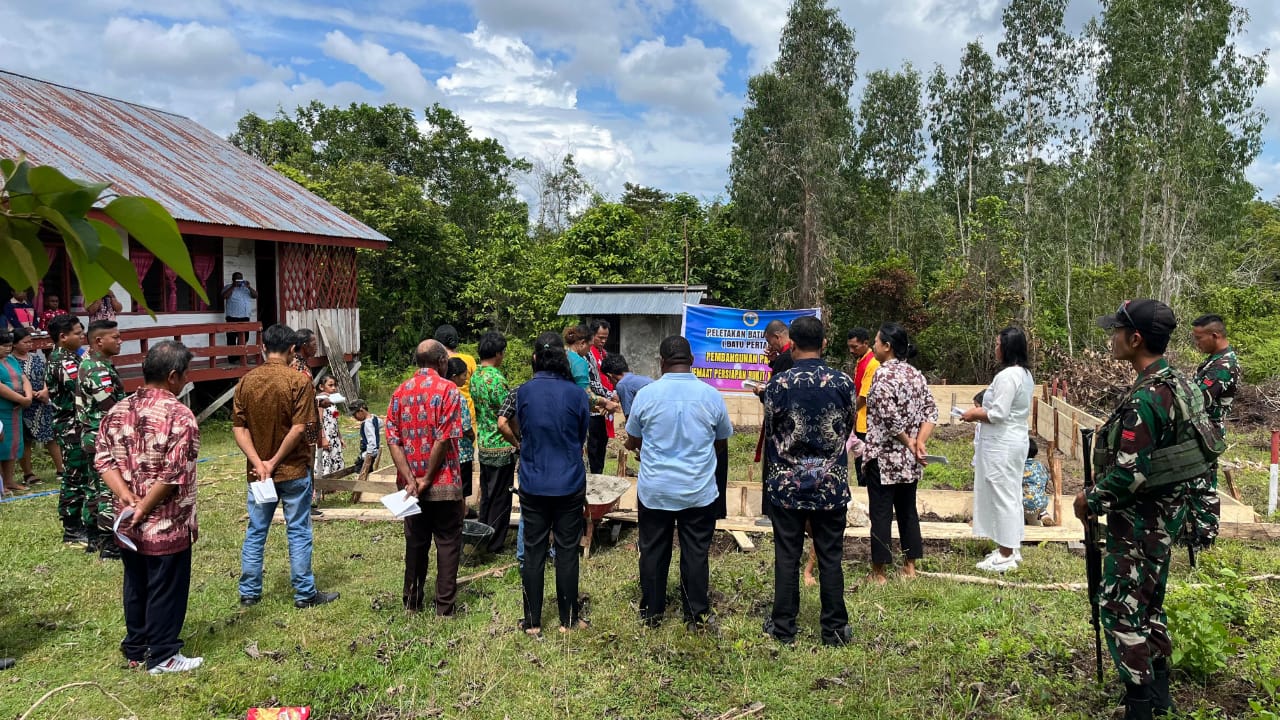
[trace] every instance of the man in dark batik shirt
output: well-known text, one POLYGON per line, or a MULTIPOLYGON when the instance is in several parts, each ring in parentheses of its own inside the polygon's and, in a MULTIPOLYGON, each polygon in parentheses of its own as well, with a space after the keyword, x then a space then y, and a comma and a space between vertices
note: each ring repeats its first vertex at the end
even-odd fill
POLYGON ((846 508, 850 498, 845 442, 853 430, 856 412, 853 379, 823 363, 824 327, 816 317, 800 317, 790 327, 794 367, 773 377, 763 393, 766 482, 765 503, 770 506, 775 542, 775 601, 771 617, 764 622, 765 632, 783 643, 794 643, 799 602, 799 570, 806 523, 810 526, 819 567, 822 643, 841 646, 850 640, 841 563, 846 508))

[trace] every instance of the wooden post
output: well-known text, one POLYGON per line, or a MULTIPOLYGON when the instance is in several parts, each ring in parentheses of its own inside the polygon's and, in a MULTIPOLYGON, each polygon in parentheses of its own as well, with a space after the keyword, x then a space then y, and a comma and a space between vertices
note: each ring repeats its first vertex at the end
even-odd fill
POLYGON ((1054 522, 1060 527, 1063 523, 1061 506, 1062 484, 1062 477, 1063 471, 1061 458, 1057 452, 1056 443, 1051 443, 1049 448, 1050 472, 1053 497, 1052 503, 1054 522))
POLYGON ((1234 470, 1230 469, 1226 469, 1223 473, 1224 478, 1226 481, 1230 495, 1238 501, 1242 500, 1241 495, 1234 482, 1234 470))
MULTIPOLYGON (((952 425, 956 423, 956 418, 951 412, 949 407, 946 412, 948 419, 948 424, 952 425)), ((953 392, 951 395, 951 407, 957 407, 957 393, 953 392)))

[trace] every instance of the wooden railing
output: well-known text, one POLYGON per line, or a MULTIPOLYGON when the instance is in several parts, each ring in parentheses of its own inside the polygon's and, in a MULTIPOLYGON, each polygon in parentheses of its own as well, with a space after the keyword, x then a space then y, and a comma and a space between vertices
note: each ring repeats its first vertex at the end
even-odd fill
POLYGON ((139 342, 139 352, 115 356, 114 363, 124 382, 126 390, 131 392, 143 384, 141 366, 152 343, 158 340, 176 340, 188 345, 194 357, 188 372, 188 380, 195 383, 216 379, 235 379, 262 363, 261 324, 257 322, 228 323, 224 322, 125 329, 120 331, 122 342, 139 342), (230 345, 226 343, 226 334, 232 332, 246 333, 247 345, 230 345), (192 338, 203 337, 207 347, 192 347, 192 338), (230 362, 234 358, 240 358, 238 363, 230 362))
POLYGON ((1080 442, 1080 429, 1085 428, 1099 428, 1103 421, 1078 408, 1071 405, 1062 397, 1050 395, 1047 385, 1039 397, 1035 398, 1033 408, 1033 425, 1035 434, 1052 442, 1057 450, 1082 462, 1086 462, 1080 442))

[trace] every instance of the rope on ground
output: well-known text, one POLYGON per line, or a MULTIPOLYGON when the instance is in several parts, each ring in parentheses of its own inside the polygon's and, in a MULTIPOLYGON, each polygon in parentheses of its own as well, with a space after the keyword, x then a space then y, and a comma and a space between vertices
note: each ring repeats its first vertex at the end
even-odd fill
POLYGON ((20 500, 35 498, 47 496, 60 493, 60 490, 48 490, 38 492, 19 495, 10 495, 0 498, 0 504, 19 501, 20 500))
POLYGON ((1013 588, 1046 591, 1081 591, 1087 589, 1087 585, 1083 583, 1029 583, 1011 582, 992 578, 946 573, 927 572, 918 570, 917 572, 920 576, 954 581, 969 584, 987 585, 1005 588, 1013 588))
MULTIPOLYGON (((921 571, 916 571, 920 576, 971 584, 985 585, 1006 588, 1046 591, 1066 591, 1075 592, 1087 590, 1087 583, 1032 583, 1012 582, 993 578, 947 573, 940 573, 921 571)), ((1280 580, 1280 574, 1263 574, 1243 578, 1244 582, 1249 583, 1268 582, 1280 580)), ((1210 586, 1204 583, 1192 583, 1179 586, 1193 588, 1210 586)))
POLYGON ((120 705, 128 714, 128 720, 138 720, 137 714, 115 695, 108 691, 96 682, 84 681, 66 684, 49 691, 25 711, 17 720, 25 720, 43 703, 58 692, 75 687, 90 686, 94 687, 120 705))

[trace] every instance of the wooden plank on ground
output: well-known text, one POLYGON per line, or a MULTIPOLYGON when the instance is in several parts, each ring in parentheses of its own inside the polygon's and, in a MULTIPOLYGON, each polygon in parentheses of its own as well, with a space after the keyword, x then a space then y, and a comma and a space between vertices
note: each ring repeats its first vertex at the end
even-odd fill
POLYGON ((210 416, 229 401, 233 398, 235 392, 238 387, 238 383, 227 390, 216 399, 197 416, 196 420, 197 424, 204 422, 210 416))
POLYGON ((747 553, 753 552, 757 549, 754 543, 746 533, 741 531, 730 531, 730 534, 737 544, 740 550, 747 553))
POLYGON ((366 480, 362 481, 357 478, 322 478, 315 481, 314 485, 316 490, 322 492, 344 492, 367 493, 379 496, 390 494, 396 492, 396 485, 393 483, 366 480))

